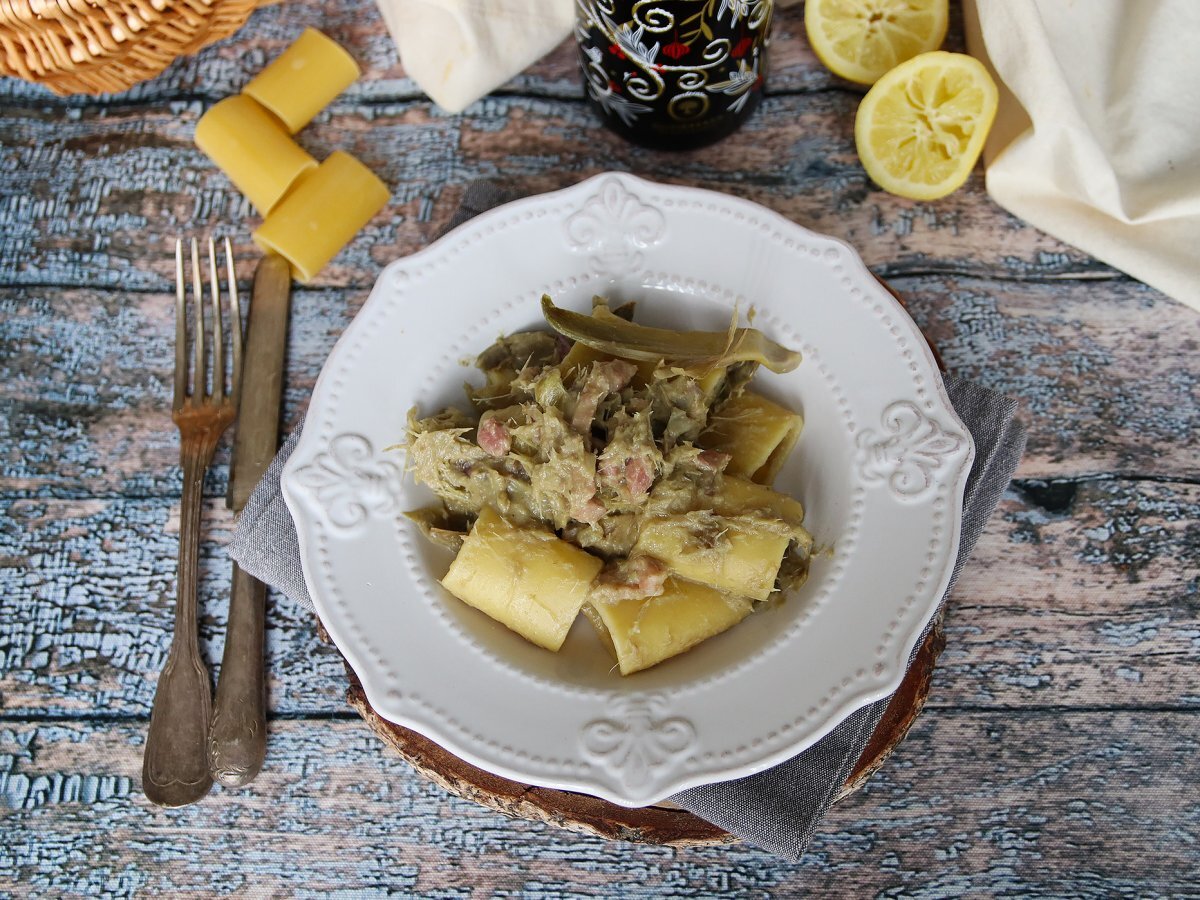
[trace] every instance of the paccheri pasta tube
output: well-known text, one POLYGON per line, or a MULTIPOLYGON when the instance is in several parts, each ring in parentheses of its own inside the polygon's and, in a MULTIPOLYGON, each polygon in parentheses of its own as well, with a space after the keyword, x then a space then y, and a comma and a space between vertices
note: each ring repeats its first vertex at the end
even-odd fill
POLYGON ((242 94, 220 101, 198 121, 195 136, 196 145, 212 159, 266 219, 252 237, 260 247, 288 259, 295 277, 308 283, 386 203, 390 193, 381 180, 350 155, 336 150, 320 165, 291 138, 361 73, 357 64, 341 46, 311 27, 247 86, 242 94))
POLYGON ((361 73, 358 64, 341 46, 316 29, 306 28, 291 46, 261 72, 243 89, 243 93, 253 98, 280 120, 293 135, 303 128, 327 105, 358 78, 361 73))
POLYGON ((812 548, 801 502, 771 489, 768 483, 800 431, 800 417, 745 388, 759 364, 791 368, 800 358, 753 329, 729 329, 728 333, 673 333, 633 325, 597 297, 592 314, 603 326, 597 329, 544 301, 548 322, 582 338, 574 344, 551 332, 523 332, 503 337, 477 357, 487 383, 467 390, 475 409, 469 413, 450 408, 423 419, 416 409, 409 412, 408 468, 442 503, 409 516, 436 543, 460 550, 442 584, 452 594, 542 647, 557 651, 580 611, 589 619, 623 675, 654 666, 732 627, 772 595, 803 582, 812 548), (723 417, 754 423, 746 435, 713 427, 723 417), (627 359, 622 338, 627 329, 636 349, 627 359), (672 354, 672 359, 651 360, 653 346, 672 354))
POLYGON ((641 527, 634 551, 660 559, 678 576, 723 590, 742 594, 758 601, 765 600, 774 589, 776 576, 791 538, 792 527, 757 515, 730 517, 700 511, 680 515, 648 519, 641 527))
POLYGON ((754 603, 748 598, 677 577, 664 582, 662 593, 651 597, 620 598, 588 604, 584 611, 616 659, 622 675, 626 675, 650 667, 690 649, 703 641, 732 627, 752 612, 754 603))
POLYGON ((802 429, 803 421, 800 415, 750 391, 731 399, 711 418, 709 427, 700 437, 700 445, 727 453, 732 457, 726 472, 743 476, 762 484, 771 483, 794 446, 802 429))
POLYGON ((546 529, 528 527, 518 528, 508 523, 490 507, 484 507, 442 582, 451 593, 509 627, 531 641, 550 650, 559 650, 587 597, 588 587, 603 565, 602 561, 556 536, 546 529))
POLYGON ((201 117, 195 129, 195 143, 230 179, 234 186, 264 215, 268 214, 299 177, 317 167, 317 161, 301 148, 279 122, 250 97, 235 95, 218 102, 201 117))
POLYGON ((253 234, 253 239, 263 250, 280 254, 290 263, 296 278, 307 283, 324 267, 387 202, 389 195, 386 185, 368 168, 349 154, 336 150, 314 170, 303 175, 287 195, 266 217, 263 223, 253 234))

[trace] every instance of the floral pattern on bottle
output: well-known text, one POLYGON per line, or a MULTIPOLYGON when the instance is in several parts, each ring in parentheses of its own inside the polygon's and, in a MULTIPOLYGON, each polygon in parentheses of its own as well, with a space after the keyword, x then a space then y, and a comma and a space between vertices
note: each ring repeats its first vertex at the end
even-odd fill
POLYGON ((635 133, 643 131, 663 137, 720 136, 735 129, 761 94, 766 74, 767 49, 773 3, 769 0, 577 0, 576 34, 587 94, 610 123, 635 133))

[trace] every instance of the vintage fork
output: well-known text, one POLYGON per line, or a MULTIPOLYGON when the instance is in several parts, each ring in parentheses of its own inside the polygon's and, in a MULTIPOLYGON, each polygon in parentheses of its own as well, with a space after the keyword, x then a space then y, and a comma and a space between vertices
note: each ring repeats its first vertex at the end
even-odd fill
POLYGON ((228 237, 224 242, 231 329, 231 379, 226 379, 224 337, 216 249, 211 238, 207 241, 212 331, 211 370, 206 353, 204 299, 197 242, 190 240, 192 294, 194 298, 194 351, 189 383, 187 344, 187 309, 183 241, 176 241, 176 351, 172 416, 180 431, 183 478, 175 619, 172 644, 156 690, 143 761, 143 790, 148 799, 161 806, 182 806, 202 798, 211 787, 207 744, 212 701, 210 680, 198 647, 197 578, 203 481, 219 439, 235 418, 242 363, 242 327, 232 251, 228 237))

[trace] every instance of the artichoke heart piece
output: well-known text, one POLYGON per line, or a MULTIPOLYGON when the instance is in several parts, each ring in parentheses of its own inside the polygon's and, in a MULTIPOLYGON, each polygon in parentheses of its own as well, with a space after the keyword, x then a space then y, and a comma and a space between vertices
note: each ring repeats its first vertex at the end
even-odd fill
POLYGON ((662 594, 648 598, 598 601, 588 606, 588 616, 617 661, 622 675, 627 675, 650 667, 690 649, 738 623, 752 611, 753 603, 749 598, 727 594, 710 587, 672 577, 667 581, 662 594))
POLYGON ((427 539, 432 543, 446 548, 456 553, 460 550, 467 535, 467 530, 463 517, 450 514, 442 504, 404 512, 405 517, 414 522, 427 539))
MULTIPOLYGON (((610 361, 616 358, 611 354, 594 348, 576 340, 560 363, 560 370, 570 377, 582 377, 594 363, 610 361)), ((614 310, 610 309, 604 297, 596 296, 593 300, 593 316, 610 316, 631 322, 636 303, 626 303, 614 310)), ((637 360, 638 371, 632 382, 635 386, 642 387, 652 381, 659 359, 637 360)))
MULTIPOLYGON (((572 346, 561 363, 561 370, 579 378, 596 362, 607 362, 617 358, 617 356, 599 350, 577 341, 572 346)), ((659 360, 640 359, 632 361, 637 365, 637 371, 631 383, 636 387, 643 387, 652 381, 659 360)))
POLYGON ((588 594, 589 586, 603 565, 601 560, 541 529, 513 527, 490 507, 485 506, 441 584, 452 594, 534 643, 553 651, 560 649, 588 594))
POLYGON ((547 322, 555 331, 596 350, 625 359, 666 362, 680 367, 709 369, 725 367, 741 361, 755 361, 778 373, 792 371, 800 362, 800 353, 786 349, 754 328, 735 328, 722 332, 676 331, 650 327, 629 322, 601 308, 589 316, 556 307, 548 295, 542 297, 542 309, 547 322))

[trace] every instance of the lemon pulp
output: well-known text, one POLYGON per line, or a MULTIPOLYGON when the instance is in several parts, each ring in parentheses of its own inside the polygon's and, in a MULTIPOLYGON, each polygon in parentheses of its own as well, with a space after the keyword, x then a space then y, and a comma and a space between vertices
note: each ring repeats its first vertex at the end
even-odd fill
POLYGON ((805 11, 805 24, 810 43, 819 59, 835 74, 858 83, 871 84, 895 66, 919 54, 937 49, 945 38, 948 21, 948 0, 807 0, 805 11))
POLYGON ((979 60, 960 54, 937 51, 922 54, 893 69, 879 79, 861 102, 855 122, 855 139, 859 157, 871 178, 885 190, 907 198, 927 200, 943 197, 959 187, 969 175, 981 151, 996 112, 998 93, 995 83, 979 60))

